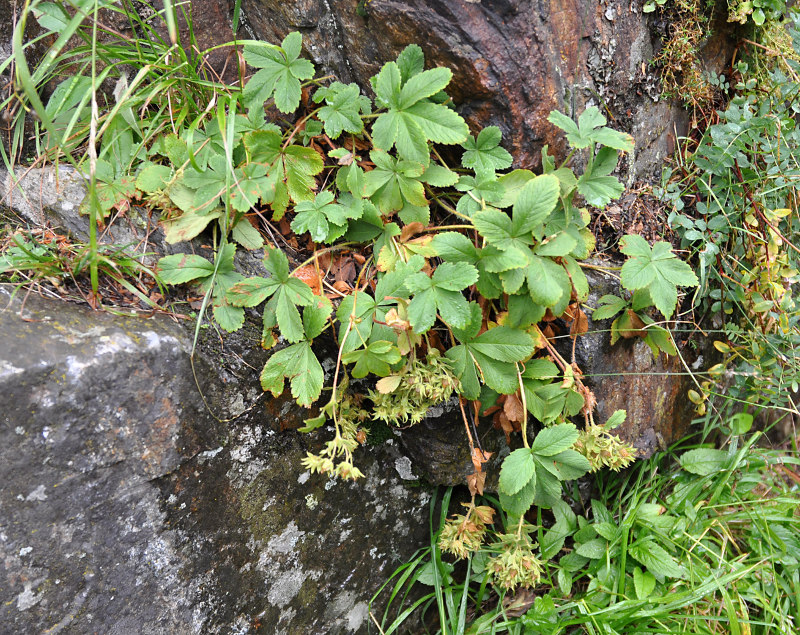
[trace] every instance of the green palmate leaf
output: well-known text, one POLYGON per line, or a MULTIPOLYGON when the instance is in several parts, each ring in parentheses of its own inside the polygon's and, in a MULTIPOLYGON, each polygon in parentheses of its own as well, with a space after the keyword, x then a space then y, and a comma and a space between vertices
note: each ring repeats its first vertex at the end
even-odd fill
POLYGON ((562 261, 570 279, 576 298, 580 302, 585 302, 588 298, 590 290, 588 280, 583 270, 575 259, 569 256, 564 256, 562 261))
POLYGON ((296 399, 298 404, 308 407, 319 398, 322 389, 324 377, 323 369, 307 341, 292 345, 279 351, 272 355, 266 364, 261 374, 261 383, 263 390, 271 392, 276 398, 284 391, 284 379, 290 379, 292 396, 296 399))
POLYGON ((305 282, 289 275, 288 260, 281 250, 275 248, 267 250, 264 260, 265 269, 271 274, 270 278, 253 277, 233 284, 227 291, 226 298, 229 303, 238 307, 249 307, 256 306, 269 298, 264 310, 264 322, 266 327, 277 325, 280 329, 282 335, 288 342, 298 342, 306 336, 297 306, 310 306, 314 299, 313 291, 305 282))
POLYGON ((560 375, 558 368, 552 361, 544 359, 533 359, 526 363, 523 375, 524 377, 534 379, 545 379, 549 380, 558 378, 560 375))
POLYGON ((240 212, 246 212, 257 205, 260 200, 268 204, 273 202, 277 183, 275 174, 267 175, 267 170, 265 166, 257 164, 249 164, 234 170, 235 180, 227 195, 234 209, 240 212))
POLYGON ((211 293, 214 318, 223 329, 230 332, 237 330, 244 324, 244 312, 242 308, 231 305, 227 302, 226 294, 229 288, 245 278, 235 270, 234 261, 236 246, 231 243, 226 243, 217 251, 215 259, 215 272, 199 280, 200 288, 204 293, 211 293))
POLYGON ((388 107, 388 112, 381 114, 375 122, 372 132, 375 147, 389 152, 394 145, 401 157, 425 165, 429 163, 428 141, 445 144, 461 143, 466 139, 468 131, 467 125, 462 118, 446 106, 430 102, 428 98, 443 89, 450 81, 452 74, 449 69, 437 68, 425 71, 408 78, 405 84, 401 84, 401 70, 395 62, 386 63, 373 82, 378 100, 388 107))
POLYGON ((243 216, 233 227, 231 235, 234 240, 246 249, 251 250, 261 249, 264 245, 264 239, 256 228, 243 216))
POLYGON ((213 305, 213 312, 214 318, 223 330, 229 332, 233 332, 241 328, 244 323, 244 311, 240 308, 229 305, 225 300, 224 295, 218 295, 213 305))
POLYGON ((348 166, 343 166, 337 171, 336 182, 337 187, 341 193, 350 193, 354 200, 362 200, 366 195, 365 189, 366 185, 365 172, 355 161, 348 166))
POLYGON ((671 317, 677 305, 677 286, 697 286, 699 281, 689 265, 679 260, 671 250, 671 245, 666 242, 658 242, 651 248, 641 236, 625 235, 621 241, 621 251, 629 256, 621 271, 622 284, 629 290, 646 289, 658 310, 667 318, 671 317))
POLYGON ((561 492, 562 488, 560 478, 547 470, 540 467, 542 464, 539 459, 535 459, 537 463, 537 472, 536 485, 533 502, 540 507, 549 508, 558 503, 561 498, 561 492))
POLYGON ((467 168, 471 168, 476 172, 491 173, 508 168, 512 163, 512 157, 506 150, 499 145, 503 135, 497 126, 490 126, 481 130, 476 139, 470 135, 462 145, 466 151, 462 158, 462 165, 467 168))
POLYGON ((42 28, 48 31, 59 32, 63 31, 69 23, 69 15, 62 6, 49 2, 42 2, 31 9, 39 24, 42 28))
MULTIPOLYGON (((497 210, 478 211, 473 214, 472 222, 490 246, 505 252, 511 263, 519 263, 514 268, 526 266, 530 252, 529 246, 534 244, 534 235, 540 236, 544 223, 554 208, 558 200, 559 188, 557 178, 547 175, 543 175, 528 181, 521 189, 514 205, 511 217, 497 210)), ((516 291, 507 288, 514 285, 509 278, 505 283, 507 292, 512 293, 516 291)), ((497 268, 493 265, 487 265, 488 271, 497 268)), ((522 280, 517 276, 514 280, 518 280, 517 289, 522 280)))
POLYGON ((620 181, 614 176, 598 175, 591 173, 585 173, 578 179, 577 188, 579 193, 583 196, 587 203, 596 207, 603 208, 612 200, 618 198, 624 192, 624 187, 620 181))
POLYGON ((534 173, 529 170, 519 169, 503 175, 496 180, 502 190, 502 194, 499 200, 494 204, 498 207, 505 208, 512 206, 515 202, 521 190, 527 183, 535 177, 534 173))
POLYGON ((334 195, 327 190, 318 194, 313 201, 305 201, 298 203, 295 207, 296 215, 291 224, 292 230, 297 234, 301 234, 307 231, 314 242, 331 242, 342 235, 346 230, 348 209, 334 201, 334 195))
POLYGON ((571 253, 573 249, 577 244, 577 241, 572 234, 566 231, 563 231, 546 238, 535 250, 536 254, 541 256, 560 257, 565 257, 571 253))
POLYGON ((235 306, 248 307, 253 307, 258 305, 271 296, 277 291, 281 283, 274 277, 270 278, 253 277, 244 280, 238 283, 228 290, 227 297, 229 302, 235 306))
POLYGON ((489 270, 490 268, 501 269, 518 266, 521 261, 508 257, 509 252, 502 252, 488 247, 482 250, 475 247, 469 239, 462 235, 454 232, 444 232, 437 235, 432 244, 437 254, 446 261, 468 263, 477 267, 479 274, 479 278, 476 284, 478 292, 485 298, 499 298, 503 291, 499 278, 489 270))
POLYGON ((513 517, 518 518, 523 516, 530 508, 534 502, 539 484, 539 479, 536 471, 525 485, 525 486, 513 495, 509 495, 499 488, 499 499, 503 510, 513 517))
POLYGON ((508 298, 508 318, 506 324, 512 327, 526 329, 532 325, 538 323, 544 316, 546 312, 546 307, 535 303, 533 301, 527 293, 511 295, 508 298))
POLYGON ((364 348, 348 352, 342 356, 342 361, 346 363, 356 363, 351 373, 354 378, 362 378, 371 373, 381 377, 387 376, 391 371, 390 365, 398 363, 402 357, 397 347, 391 341, 378 340, 372 342, 364 348))
POLYGON ((529 246, 533 244, 533 240, 529 232, 515 232, 512 220, 507 214, 497 210, 476 211, 472 218, 472 222, 477 230, 486 240, 489 245, 504 252, 514 252, 511 257, 522 258, 526 259, 529 252, 529 246))
POLYGON ((429 206, 416 206, 406 203, 398 213, 398 218, 406 225, 416 222, 426 226, 430 224, 430 210, 429 206))
POLYGON ((627 416, 627 412, 624 410, 615 410, 612 414, 606 421, 604 425, 608 430, 614 429, 620 425, 624 422, 627 416))
POLYGON ((442 188, 451 187, 459 181, 460 175, 437 163, 429 164, 421 178, 422 181, 434 187, 440 187, 442 188))
POLYGON ((277 109, 287 114, 295 111, 299 105, 301 93, 300 80, 312 78, 314 71, 313 65, 309 60, 299 59, 303 39, 299 32, 291 32, 283 41, 281 47, 265 44, 247 44, 244 49, 245 61, 252 66, 261 69, 248 81, 244 91, 245 100, 251 104, 262 103, 273 96, 277 109))
POLYGON ((333 310, 332 302, 324 296, 315 296, 310 305, 306 306, 303 311, 303 326, 307 340, 311 340, 320 335, 324 330, 330 316, 333 310))
POLYGON ((382 151, 376 150, 371 152, 370 156, 376 167, 365 175, 364 192, 384 215, 401 209, 407 204, 415 206, 427 207, 428 203, 421 180, 425 169, 421 163, 396 159, 382 151))
MULTIPOLYGON (((135 178, 127 176, 120 176, 103 180, 98 179, 96 190, 100 213, 101 213, 104 219, 113 208, 126 205, 128 201, 134 197, 136 193, 135 178)), ((90 198, 88 195, 81 204, 80 211, 83 214, 89 214, 89 206, 90 198)))
POLYGON ((582 395, 571 388, 566 387, 549 379, 540 379, 531 374, 535 367, 527 368, 530 364, 526 364, 526 368, 522 375, 527 407, 530 413, 537 419, 543 423, 548 424, 564 416, 574 416, 584 407, 584 399, 582 395))
MULTIPOLYGON (((314 190, 316 186, 314 176, 320 173, 324 167, 323 157, 312 148, 295 145, 290 145, 284 148, 281 136, 273 131, 268 130, 249 133, 243 137, 243 142, 251 163, 259 163, 265 165, 271 179, 286 186, 284 191, 294 202, 310 201, 315 199, 314 190)), ((275 199, 272 204, 273 209, 282 216, 287 202, 281 198, 276 190, 275 199)))
POLYGON ((529 258, 529 263, 525 271, 525 276, 531 298, 536 303, 546 307, 554 306, 564 297, 569 297, 572 285, 564 268, 549 258, 531 254, 529 258))
POLYGON ((175 254, 159 259, 156 269, 156 273, 163 282, 167 284, 180 284, 207 277, 213 273, 215 265, 199 255, 187 254, 175 254))
POLYGON ((423 100, 434 95, 445 88, 449 83, 452 77, 452 73, 449 69, 442 67, 437 67, 414 75, 406 80, 401 89, 397 102, 399 110, 406 109, 423 100))
POLYGON ((650 347, 654 356, 658 355, 659 351, 663 351, 667 356, 677 355, 677 349, 673 341, 669 331, 661 327, 654 325, 649 325, 646 330, 645 341, 650 347))
POLYGON ((365 292, 361 292, 346 296, 341 302, 337 311, 337 317, 340 323, 339 336, 343 352, 345 353, 366 345, 373 336, 373 331, 380 332, 375 323, 376 320, 383 322, 387 311, 397 304, 397 298, 408 298, 408 291, 405 286, 405 279, 423 266, 424 260, 416 256, 410 259, 408 264, 382 276, 376 285, 374 298, 365 292))
POLYGON ((188 211, 176 218, 162 221, 165 233, 165 239, 168 244, 191 240, 201 233, 211 222, 217 219, 221 216, 221 209, 209 214, 201 215, 194 212, 188 211))
POLYGON ((339 338, 342 346, 342 350, 346 353, 362 346, 367 346, 372 333, 374 320, 377 316, 376 311, 378 306, 374 299, 366 291, 344 297, 337 310, 337 317, 340 324, 339 331, 339 338))
POLYGON ((503 291, 507 294, 516 294, 521 290, 525 282, 525 271, 522 269, 513 269, 499 274, 499 277, 502 283, 503 291))
POLYGON ((408 307, 409 319, 415 333, 424 333, 432 327, 438 312, 446 323, 455 328, 462 329, 468 325, 471 318, 469 304, 460 291, 477 282, 478 272, 474 266, 464 263, 442 263, 430 277, 423 273, 417 273, 406 279, 406 286, 414 296, 408 307))
POLYGON ((459 200, 457 204, 457 211, 463 215, 472 216, 476 212, 498 203, 503 198, 504 190, 498 179, 492 174, 481 173, 474 177, 463 175, 455 185, 455 189, 466 193, 459 200))
POLYGON ((515 269, 521 269, 527 266, 529 252, 521 249, 510 249, 503 251, 491 245, 487 245, 480 253, 480 261, 487 272, 500 273, 515 269))
MULTIPOLYGON (((192 211, 200 215, 208 214, 219 206, 221 197, 228 191, 228 181, 226 175, 229 165, 224 155, 214 155, 208 161, 208 169, 201 172, 194 169, 187 170, 181 182, 188 187, 195 190, 192 211)), ((233 185, 233 179, 229 182, 233 185)))
POLYGON ((556 455, 570 448, 578 438, 578 431, 574 424, 569 423, 565 423, 546 428, 537 435, 531 448, 531 451, 540 456, 549 457, 556 455))
POLYGON ((581 477, 591 471, 592 467, 587 458, 575 450, 570 449, 566 449, 547 459, 541 459, 542 461, 551 460, 559 475, 560 480, 573 480, 581 477))
MULTIPOLYGON (((455 334, 462 343, 448 350, 445 355, 453 361, 454 371, 461 381, 461 394, 470 399, 477 399, 481 391, 481 384, 484 383, 499 393, 511 394, 517 390, 519 385, 516 373, 516 363, 524 360, 532 355, 535 349, 533 341, 527 333, 517 329, 502 326, 491 329, 476 337, 477 331, 459 333, 455 334)), ((473 304, 477 310, 477 315, 473 315, 471 324, 480 327, 479 308, 473 304)))
POLYGON ((336 82, 327 90, 325 99, 326 105, 321 108, 317 115, 324 124, 325 133, 332 139, 338 138, 344 131, 354 134, 360 133, 363 129, 363 122, 360 115, 361 105, 359 87, 355 84, 344 85, 336 82))
POLYGON ((546 221, 555 208, 558 201, 560 190, 558 179, 551 175, 540 175, 526 182, 520 190, 514 203, 512 215, 513 221, 513 232, 517 234, 532 233, 538 237, 540 235, 538 230, 546 221))
POLYGON ((406 47, 399 55, 396 62, 401 76, 401 83, 405 83, 410 78, 420 73, 424 70, 424 55, 421 47, 415 44, 411 44, 406 47))
POLYGON ((556 111, 551 112, 548 118, 549 122, 564 130, 567 134, 567 139, 571 146, 577 149, 589 147, 593 142, 630 153, 633 149, 633 140, 631 136, 605 127, 606 119, 595 106, 590 106, 579 116, 577 125, 572 119, 561 113, 556 111))
POLYGON ((143 166, 136 179, 136 187, 146 193, 151 194, 163 189, 173 176, 173 171, 171 167, 147 162, 143 166))
POLYGON ((531 450, 523 447, 512 452, 504 461, 501 470, 499 480, 499 489, 508 495, 513 495, 520 491, 534 476, 535 466, 531 450))
POLYGON ((608 294, 601 297, 598 301, 598 308, 593 311, 592 315, 592 319, 596 321, 608 319, 620 312, 628 307, 627 302, 618 296, 608 294))

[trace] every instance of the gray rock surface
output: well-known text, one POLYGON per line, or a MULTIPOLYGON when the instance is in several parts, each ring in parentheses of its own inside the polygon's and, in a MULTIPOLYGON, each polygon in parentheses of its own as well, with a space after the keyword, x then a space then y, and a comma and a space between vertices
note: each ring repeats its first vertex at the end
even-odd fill
POLYGON ((296 426, 300 413, 289 402, 263 402, 258 391, 235 378, 235 369, 219 370, 217 358, 197 358, 196 369, 202 378, 221 372, 229 381, 218 393, 204 395, 217 413, 241 412, 236 421, 218 421, 206 410, 194 380, 188 354, 191 341, 181 326, 165 318, 128 318, 93 312, 86 307, 15 295, 10 285, 0 285, 0 493, 0 621, 5 632, 134 633, 352 633, 366 629, 369 598, 390 573, 426 540, 427 491, 406 486, 395 468, 405 460, 394 443, 358 453, 366 479, 358 484, 336 482, 304 473, 299 463, 306 450, 323 443, 325 431, 307 438, 280 428, 296 426))

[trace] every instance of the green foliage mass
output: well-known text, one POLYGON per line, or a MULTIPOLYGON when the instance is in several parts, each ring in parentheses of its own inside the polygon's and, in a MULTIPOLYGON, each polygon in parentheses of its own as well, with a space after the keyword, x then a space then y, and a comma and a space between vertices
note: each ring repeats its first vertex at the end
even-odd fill
MULTIPOLYGON (((534 507, 562 509, 562 486, 603 465, 619 467, 633 461, 633 450, 593 421, 593 399, 576 368, 557 352, 540 327, 541 320, 580 315, 590 289, 581 264, 595 249, 585 203, 602 208, 624 191, 614 173, 620 151, 633 151, 632 137, 609 128, 598 107, 587 108, 576 120, 556 111, 549 116, 587 166, 579 176, 570 168, 571 155, 558 166, 544 147, 541 174, 512 167, 498 127, 487 127, 473 135, 445 91, 453 75, 448 68, 426 68, 421 47, 411 45, 373 77, 374 103, 356 85, 316 78, 313 64, 302 57, 302 35, 291 32, 280 45, 245 42, 243 58, 256 71, 241 89, 205 81, 186 58, 175 85, 150 76, 147 64, 141 66, 129 105, 120 99, 99 117, 88 110, 81 92, 96 84, 79 72, 59 84, 45 108, 43 123, 51 137, 53 151, 79 163, 79 137, 98 150, 97 161, 89 161, 91 186, 85 209, 100 220, 136 200, 160 210, 168 244, 181 244, 206 232, 214 255, 179 253, 161 258, 155 272, 166 284, 195 284, 223 331, 241 329, 248 309, 262 311, 262 346, 275 349, 260 374, 262 388, 277 397, 287 390, 300 407, 319 406, 320 414, 307 421, 306 432, 331 422, 335 434, 320 453, 307 455, 302 464, 309 470, 354 479, 362 475, 352 459, 371 417, 399 425, 419 423, 430 407, 456 396, 465 413, 503 400, 521 430, 523 446, 506 457, 500 475, 500 507, 521 529, 496 537, 499 554, 490 566, 496 583, 506 589, 536 584, 542 568, 523 517, 534 507), (354 277, 333 303, 324 293, 318 269, 321 257, 355 252, 354 277), (308 247, 309 260, 291 263, 283 249, 265 242, 258 216, 277 224, 295 245, 308 247), (244 277, 235 265, 237 249, 264 250, 264 276, 244 277), (322 337, 337 344, 336 366, 327 373, 317 355, 322 337), (593 426, 591 439, 569 419, 580 414, 593 426), (180 101, 177 117, 170 96, 184 88, 196 98, 180 101), (537 421, 538 435, 528 434, 528 416, 537 421), (375 386, 365 396, 357 384, 375 386)), ((655 351, 675 351, 668 333, 647 314, 656 310, 671 319, 679 304, 679 287, 696 286, 697 279, 663 242, 651 247, 637 236, 627 236, 622 250, 631 257, 622 269, 622 284, 634 297, 607 300, 605 310, 627 308, 651 321, 640 329, 655 351)), ((632 548, 641 563, 655 570, 662 553, 644 541, 632 548)), ((469 482, 475 493, 483 491, 482 453, 467 432, 476 469, 469 482)), ((44 28, 56 28, 55 14, 41 12, 44 28)), ((589 538, 580 549, 595 554, 599 538, 589 538)), ((108 49, 109 74, 122 49, 108 49)))
MULTIPOLYGON (((514 451, 501 470, 500 505, 520 518, 531 506, 550 507, 560 500, 561 484, 593 470, 593 464, 573 447, 588 448, 569 419, 582 411, 590 422, 589 391, 543 335, 538 325, 547 313, 558 317, 587 299, 589 287, 580 263, 594 248, 586 210, 576 206, 577 197, 601 207, 622 193, 622 186, 612 174, 620 151, 632 151, 632 138, 607 127, 597 108, 589 108, 575 121, 556 111, 549 119, 564 130, 572 147, 586 155, 587 169, 577 177, 565 162, 558 167, 544 149, 542 175, 523 170, 497 174, 511 165, 511 157, 500 145, 500 130, 491 126, 473 137, 443 91, 453 75, 446 68, 425 69, 421 49, 412 45, 371 80, 377 97, 374 106, 354 85, 310 83, 311 103, 285 128, 264 124, 263 110, 271 103, 285 115, 299 108, 303 81, 314 76, 309 62, 300 58, 301 36, 293 33, 280 45, 246 44, 244 58, 258 69, 231 106, 204 124, 156 139, 148 161, 137 166, 136 180, 145 195, 174 212, 169 240, 184 240, 211 226, 222 242, 214 263, 197 256, 173 255, 160 260, 158 271, 170 284, 199 281, 208 292, 219 325, 229 331, 241 327, 245 308, 262 307, 265 344, 281 339, 289 345, 272 354, 261 375, 263 389, 280 396, 287 380, 297 404, 309 407, 321 398, 325 378, 313 341, 333 326, 339 350, 330 400, 308 426, 313 430, 330 417, 337 433, 325 455, 309 455, 305 462, 313 470, 355 477, 360 473, 351 462, 357 428, 340 410, 346 383, 350 379, 380 378, 371 394, 376 416, 390 422, 419 421, 429 407, 456 392, 463 401, 516 396, 526 405, 518 415, 526 448, 514 451), (243 215, 254 208, 270 211, 275 222, 290 214, 290 230, 333 253, 359 242, 369 257, 358 275, 364 285, 341 297, 337 308, 293 273, 286 255, 276 247, 265 248, 264 266, 269 276, 243 279, 233 268, 235 242, 247 249, 261 248, 263 241, 243 215), (432 146, 460 146, 461 167, 447 164, 432 146), (323 132, 339 143, 326 158, 312 141, 323 132), (528 449, 527 415, 547 426, 528 449), (360 138, 373 142, 367 157, 355 153, 360 138), (239 103, 249 114, 236 114, 239 103)), ((627 236, 622 248, 630 257, 622 270, 622 285, 634 292, 637 313, 653 306, 669 319, 678 305, 678 286, 696 286, 696 276, 661 242, 652 248, 638 236, 627 236)), ((634 456, 619 440, 597 426, 593 449, 603 444, 626 465, 634 456)), ((676 350, 663 327, 644 328, 654 352, 676 350)), ((619 309, 621 298, 607 305, 619 309)))

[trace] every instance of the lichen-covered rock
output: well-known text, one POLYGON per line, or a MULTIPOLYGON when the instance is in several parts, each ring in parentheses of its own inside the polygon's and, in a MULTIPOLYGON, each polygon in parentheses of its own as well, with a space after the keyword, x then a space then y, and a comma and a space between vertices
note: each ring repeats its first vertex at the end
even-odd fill
POLYGON ((148 319, 120 317, 17 292, 9 285, 0 285, 0 481, 0 563, 0 621, 9 632, 220 633, 352 633, 366 629, 368 600, 395 567, 409 557, 428 536, 424 519, 430 494, 418 487, 407 488, 398 470, 410 478, 405 458, 394 443, 358 453, 366 479, 354 485, 305 474, 298 464, 307 449, 316 449, 327 431, 305 438, 282 427, 295 427, 299 412, 289 401, 271 400, 266 407, 260 390, 238 374, 236 365, 198 352, 194 370, 207 381, 225 365, 223 388, 203 395, 216 415, 241 414, 234 422, 219 421, 209 413, 196 386, 189 358, 191 340, 183 328, 165 317, 148 319))

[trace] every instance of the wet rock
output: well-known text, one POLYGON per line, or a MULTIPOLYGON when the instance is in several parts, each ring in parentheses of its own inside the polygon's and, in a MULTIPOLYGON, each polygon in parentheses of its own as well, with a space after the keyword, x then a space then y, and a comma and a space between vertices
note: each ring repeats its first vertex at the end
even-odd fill
MULTIPOLYGON (((643 340, 636 338, 628 340, 622 339, 612 346, 610 331, 611 319, 595 322, 591 318, 591 314, 588 310, 588 332, 576 340, 575 359, 585 376, 587 385, 595 394, 597 405, 594 415, 596 423, 602 423, 617 409, 627 410, 626 422, 614 430, 616 434, 636 447, 640 458, 646 458, 681 438, 687 431, 693 416, 693 406, 685 394, 693 385, 678 356, 667 357, 662 353, 656 358, 643 340)), ((589 306, 597 306, 598 299, 605 294, 621 294, 618 279, 598 271, 588 271, 587 275, 591 291, 588 301, 589 306)), ((572 348, 570 343, 560 345, 562 354, 570 359, 572 348)), ((692 353, 682 350, 682 355, 692 361, 692 353)))
POLYGON ((426 538, 427 490, 407 487, 394 466, 407 460, 394 443, 358 453, 359 464, 368 477, 358 484, 335 482, 303 472, 299 462, 307 450, 318 450, 328 431, 306 437, 280 430, 301 415, 292 403, 273 399, 267 405, 252 373, 248 382, 236 364, 213 353, 197 353, 194 366, 202 385, 221 375, 219 392, 198 392, 189 358, 191 339, 181 326, 166 318, 129 318, 94 312, 85 307, 24 296, 9 285, 0 285, 0 474, 0 563, 0 622, 11 632, 80 632, 205 633, 260 632, 266 633, 359 632, 366 629, 369 598, 397 565, 409 558, 426 538), (231 413, 241 415, 233 422, 218 420, 231 413))
MULTIPOLYGON (((449 486, 463 485, 468 475, 474 472, 468 438, 458 403, 454 398, 448 403, 431 408, 426 418, 418 424, 402 431, 400 439, 402 446, 411 458, 414 469, 418 472, 430 483, 449 486)), ((477 445, 484 451, 492 453, 492 457, 483 467, 487 473, 486 490, 495 491, 502 459, 510 452, 503 433, 493 427, 490 421, 483 421, 472 433, 477 445)))
POLYGON ((246 25, 254 37, 277 43, 291 30, 302 30, 307 53, 317 64, 346 82, 354 81, 367 89, 368 79, 410 43, 422 45, 428 65, 452 68, 455 77, 448 90, 459 110, 473 128, 498 124, 518 167, 538 167, 543 144, 563 157, 565 149, 563 134, 546 120, 554 108, 575 116, 591 104, 610 111, 614 126, 632 132, 637 142, 629 176, 633 180, 654 170, 673 147, 675 128, 682 135, 685 119, 678 109, 659 99, 658 78, 648 64, 658 43, 637 3, 545 0, 485 0, 477 2, 427 2, 423 0, 373 0, 357 3, 350 0, 307 0, 289 3, 272 0, 245 0, 241 3, 246 25))

